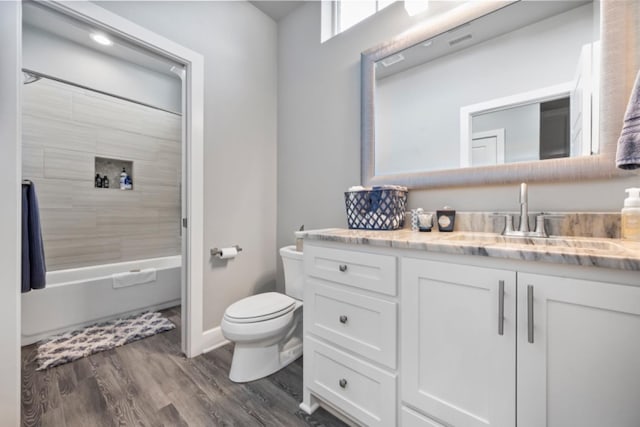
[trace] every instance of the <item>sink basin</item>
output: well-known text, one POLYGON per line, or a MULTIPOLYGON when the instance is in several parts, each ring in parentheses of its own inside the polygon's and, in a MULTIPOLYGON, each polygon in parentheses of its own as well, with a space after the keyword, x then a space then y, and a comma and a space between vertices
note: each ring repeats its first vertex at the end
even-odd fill
POLYGON ((480 243, 488 245, 509 244, 507 245, 542 247, 549 249, 555 248, 562 249, 570 248, 601 251, 623 251, 626 249, 620 244, 602 239, 592 239, 568 237, 567 238, 555 237, 547 238, 529 237, 505 236, 497 234, 484 233, 460 232, 445 238, 445 240, 475 243, 480 243))

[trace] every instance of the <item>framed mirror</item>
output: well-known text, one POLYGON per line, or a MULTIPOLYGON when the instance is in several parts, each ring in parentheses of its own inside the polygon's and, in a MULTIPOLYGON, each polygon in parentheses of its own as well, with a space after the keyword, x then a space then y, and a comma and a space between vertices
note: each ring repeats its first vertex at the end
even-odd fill
POLYGON ((629 43, 629 31, 637 37, 637 29, 630 26, 617 27, 635 5, 624 2, 574 1, 545 2, 452 2, 448 10, 426 21, 420 26, 362 54, 362 185, 389 183, 418 188, 595 178, 620 175, 614 164, 615 146, 630 89, 629 78, 616 78, 613 71, 636 61, 634 52, 611 47, 629 43))

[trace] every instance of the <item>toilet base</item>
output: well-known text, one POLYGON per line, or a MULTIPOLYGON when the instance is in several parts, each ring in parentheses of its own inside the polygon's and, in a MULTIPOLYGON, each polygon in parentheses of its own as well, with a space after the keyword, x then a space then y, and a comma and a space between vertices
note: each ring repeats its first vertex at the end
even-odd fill
POLYGON ((256 346, 249 344, 244 344, 236 343, 233 356, 229 377, 231 381, 238 383, 253 381, 270 375, 285 367, 302 355, 303 345, 300 337, 295 336, 290 338, 284 346, 280 343, 267 346, 256 346))

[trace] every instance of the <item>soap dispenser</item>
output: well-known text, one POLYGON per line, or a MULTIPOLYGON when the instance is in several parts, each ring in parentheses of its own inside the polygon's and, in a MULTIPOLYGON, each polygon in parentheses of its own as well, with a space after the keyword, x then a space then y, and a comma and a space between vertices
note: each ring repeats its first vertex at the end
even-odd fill
POLYGON ((627 240, 640 242, 640 188, 629 188, 625 190, 629 195, 624 202, 624 207, 621 212, 621 238, 627 240))

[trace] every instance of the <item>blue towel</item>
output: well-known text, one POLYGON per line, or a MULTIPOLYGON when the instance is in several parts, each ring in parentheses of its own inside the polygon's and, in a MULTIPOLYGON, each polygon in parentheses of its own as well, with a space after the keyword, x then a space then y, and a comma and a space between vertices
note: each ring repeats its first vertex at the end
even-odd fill
POLYGON ((45 262, 44 247, 42 238, 38 203, 35 190, 35 184, 22 184, 22 282, 21 289, 23 293, 28 292, 32 289, 44 289, 46 282, 46 267, 45 262))
POLYGON ((617 147, 616 164, 618 168, 629 170, 640 168, 640 71, 636 78, 633 90, 627 108, 621 133, 617 147))

